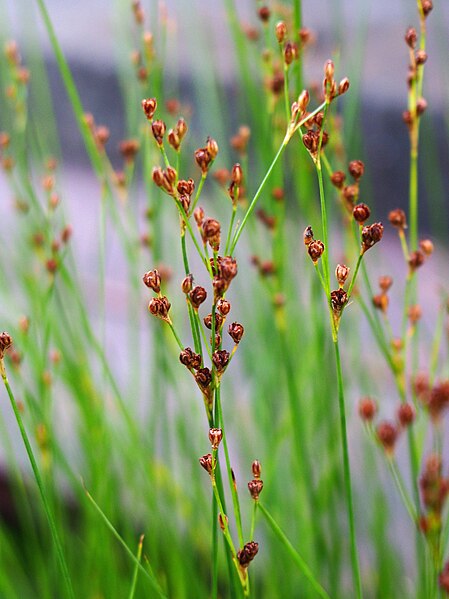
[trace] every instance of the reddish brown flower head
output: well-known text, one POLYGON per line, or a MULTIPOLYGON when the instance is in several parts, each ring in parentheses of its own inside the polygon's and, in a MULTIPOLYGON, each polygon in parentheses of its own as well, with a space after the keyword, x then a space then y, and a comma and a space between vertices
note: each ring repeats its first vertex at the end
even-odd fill
POLYGON ((415 410, 412 404, 406 403, 402 403, 399 407, 397 412, 397 416, 398 420, 402 427, 406 427, 413 423, 415 416, 415 410))
POLYGON ((238 551, 237 555, 237 559, 239 563, 242 568, 248 568, 250 563, 258 553, 258 543, 253 541, 252 542, 246 543, 242 549, 238 551))
POLYGON ((206 454, 199 458, 199 462, 202 467, 207 471, 209 475, 212 475, 213 469, 213 459, 211 454, 206 454))
POLYGON ((424 254, 424 255, 428 257, 432 254, 434 250, 434 246, 431 240, 429 239, 425 239, 420 241, 419 245, 420 249, 424 254))
POLYGON ((429 511, 433 511, 440 516, 449 491, 449 481, 442 476, 442 463, 441 458, 437 453, 433 453, 427 458, 423 473, 419 480, 419 484, 423 503, 429 511))
POLYGON ((187 295, 192 290, 193 284, 193 276, 194 275, 190 274, 183 279, 181 286, 183 293, 187 295))
POLYGON ((362 420, 366 422, 371 422, 374 418, 377 412, 377 407, 376 403, 371 397, 365 397, 360 400, 359 405, 359 415, 362 420))
POLYGON ((249 482, 248 483, 248 488, 252 498, 256 501, 259 499, 259 496, 263 489, 263 481, 260 479, 255 479, 249 482))
POLYGON ((414 49, 416 45, 417 41, 417 33, 415 28, 411 27, 407 29, 405 36, 405 40, 408 46, 412 49, 414 49))
POLYGON ((0 359, 3 359, 5 353, 12 345, 13 341, 11 336, 6 332, 2 332, 0 335, 0 359))
POLYGON ((160 274, 157 269, 152 270, 144 274, 142 278, 143 282, 147 287, 151 289, 156 293, 160 293, 161 278, 160 274))
POLYGON ((223 373, 227 366, 229 362, 230 356, 229 352, 225 350, 216 350, 212 355, 212 361, 216 369, 219 374, 223 373))
POLYGON ((193 214, 197 225, 199 227, 201 227, 205 217, 204 209, 200 206, 195 209, 193 214))
POLYGON ((391 225, 398 229, 405 229, 407 226, 407 224, 405 212, 401 209, 397 209, 390 211, 388 218, 391 225))
POLYGON ((258 13, 260 20, 265 23, 269 21, 271 14, 271 12, 268 6, 264 5, 259 8, 258 13))
POLYGON ((421 318, 422 316, 422 310, 420 305, 416 304, 409 307, 408 312, 408 316, 409 320, 412 325, 416 324, 421 318))
POLYGON ((353 178, 357 181, 362 177, 364 173, 365 167, 363 162, 359 160, 355 160, 350 162, 348 168, 349 172, 353 178))
POLYGON ((431 417, 434 421, 438 421, 449 406, 449 380, 444 380, 436 383, 431 390, 427 405, 431 417))
POLYGON ((382 312, 386 313, 388 308, 389 303, 389 299, 387 295, 384 293, 383 293, 373 296, 372 301, 375 308, 382 311, 382 312))
POLYGON ((142 102, 142 107, 146 117, 148 120, 152 120, 153 117, 157 107, 157 102, 156 98, 150 98, 148 99, 143 99, 142 102))
POLYGON ((362 229, 362 252, 364 253, 374 245, 379 242, 382 238, 384 229, 382 223, 374 223, 373 225, 367 226, 362 229))
POLYGON ((209 431, 209 438, 213 450, 217 450, 222 439, 223 435, 222 429, 218 428, 211 428, 209 431))
POLYGON ((203 175, 207 173, 210 165, 212 161, 212 158, 206 146, 205 148, 200 148, 196 150, 194 154, 195 160, 201 170, 203 175))
POLYGON ((233 340, 235 344, 239 344, 242 338, 244 333, 244 326, 236 322, 235 322, 231 324, 230 323, 228 330, 228 334, 230 335, 233 340))
POLYGON ((261 474, 261 465, 259 461, 258 460, 254 460, 252 464, 252 472, 255 479, 259 479, 261 474))
POLYGON ((377 430, 377 437, 379 441, 384 448, 387 453, 392 454, 394 450, 398 435, 398 431, 396 426, 394 424, 387 421, 383 421, 378 425, 377 430))
POLYGON ((205 289, 204 288, 200 286, 195 286, 189 294, 189 296, 192 306, 196 309, 198 309, 201 304, 205 301, 207 297, 207 293, 205 289))
POLYGON ((427 17, 430 12, 431 12, 433 8, 433 4, 432 0, 421 0, 421 3, 424 16, 427 17))
POLYGON ((181 195, 186 195, 191 196, 193 192, 195 187, 193 179, 189 178, 191 179, 185 180, 179 180, 177 186, 178 193, 181 195))
POLYGON ((181 363, 185 365, 188 369, 192 368, 196 370, 200 368, 202 362, 201 355, 194 352, 190 347, 186 347, 185 349, 181 351, 179 358, 181 363))
POLYGON ((284 42, 287 34, 287 27, 284 21, 280 21, 276 24, 275 29, 275 33, 277 40, 280 44, 284 42))
POLYGON ((362 203, 356 205, 353 210, 353 216, 356 221, 360 224, 363 225, 368 219, 370 215, 370 209, 366 204, 362 203))
MULTIPOLYGON (((220 313, 216 312, 215 313, 215 331, 218 331, 221 327, 223 323, 223 318, 220 313)), ((210 330, 212 329, 212 315, 211 313, 204 317, 203 321, 206 327, 210 330)))
POLYGON ((338 283, 340 287, 343 287, 349 275, 350 270, 347 266, 342 264, 338 264, 335 271, 335 275, 338 283))
POLYGON ((313 240, 315 241, 311 241, 308 245, 308 253, 314 263, 315 265, 321 257, 325 249, 325 247, 322 241, 318 240, 313 240))

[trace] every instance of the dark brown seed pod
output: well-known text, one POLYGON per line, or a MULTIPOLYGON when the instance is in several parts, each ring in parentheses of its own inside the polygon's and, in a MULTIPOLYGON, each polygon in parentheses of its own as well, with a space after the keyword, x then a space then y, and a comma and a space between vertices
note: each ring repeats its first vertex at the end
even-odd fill
POLYGON ((5 352, 11 347, 13 342, 12 337, 5 331, 0 334, 0 360, 3 359, 5 352))
POLYGON ((157 269, 155 269, 145 273, 142 278, 143 282, 147 287, 151 289, 156 293, 160 293, 161 278, 160 274, 157 269))
POLYGON ((192 306, 196 309, 198 309, 201 304, 205 301, 207 297, 207 293, 205 289, 204 288, 200 286, 195 286, 189 294, 189 296, 192 306))
POLYGON ((152 120, 153 117, 157 107, 157 102, 156 98, 150 98, 148 99, 143 99, 141 103, 144 112, 146 117, 148 120, 152 120))
POLYGON ((391 287, 393 283, 393 281, 392 277, 385 275, 379 277, 379 286, 382 291, 382 292, 386 293, 391 287))
POLYGON ((252 498, 256 501, 259 499, 259 496, 263 489, 263 481, 260 479, 255 479, 249 482, 248 483, 248 488, 252 498))
POLYGON ((407 226, 406 216, 405 213, 402 209, 395 209, 389 213, 388 219, 391 225, 398 229, 405 229, 407 226))
POLYGON ((192 289, 193 285, 193 276, 194 275, 190 274, 183 279, 181 286, 182 290, 185 295, 189 294, 192 289))
POLYGON ((229 352, 225 350, 216 350, 212 355, 212 361, 216 369, 218 374, 223 373, 227 366, 229 362, 230 356, 229 352))
POLYGON ((319 240, 313 240, 308 246, 308 253, 312 260, 315 265, 321 257, 325 249, 323 242, 319 240))
POLYGON ((153 135, 155 139, 159 146, 161 146, 163 142, 164 134, 165 136, 166 127, 165 123, 161 120, 157 120, 152 122, 152 129, 153 135))
POLYGON ((231 305, 230 302, 222 298, 217 302, 217 309, 220 314, 224 317, 226 317, 229 313, 231 309, 231 305))
POLYGON ((189 178, 191 179, 185 180, 179 180, 177 186, 177 190, 180 195, 186 195, 191 196, 193 192, 195 187, 193 179, 189 178))
POLYGON ((218 251, 220 243, 220 237, 221 227, 220 222, 212 218, 208 218, 203 221, 202 226, 202 232, 201 230, 203 241, 204 243, 208 243, 214 251, 218 251))
POLYGON ((129 140, 124 140, 120 142, 119 146, 119 150, 122 155, 126 163, 131 163, 134 159, 139 150, 140 146, 139 141, 135 139, 127 139, 129 140))
POLYGON ((345 77, 339 82, 338 89, 338 95, 342 95, 346 93, 349 90, 350 84, 349 78, 345 77))
POLYGON ((285 40, 287 33, 287 27, 284 21, 281 21, 276 24, 275 28, 275 32, 276 38, 279 44, 282 44, 285 40))
POLYGON ((181 363, 188 368, 192 368, 196 370, 200 368, 202 362, 201 355, 195 353, 190 347, 186 347, 185 349, 181 351, 179 358, 181 363))
POLYGON ((223 435, 222 429, 218 428, 211 428, 209 431, 209 439, 213 450, 217 450, 219 446, 222 439, 223 435))
POLYGON ((304 244, 307 246, 309 246, 312 241, 314 240, 314 236, 313 231, 311 226, 307 226, 305 230, 303 236, 304 244))
POLYGON ((350 175, 357 181, 362 177, 364 173, 365 167, 363 162, 359 160, 354 160, 349 163, 348 168, 350 175))
POLYGON ((171 305, 166 296, 154 298, 149 302, 148 309, 151 314, 164 320, 169 321, 168 313, 170 309, 171 305))
POLYGON ((396 426, 392 423, 387 421, 382 421, 378 426, 376 430, 377 437, 379 441, 384 448, 387 453, 391 455, 394 451, 395 446, 398 436, 398 431, 396 426))
MULTIPOLYGON (((215 330, 218 331, 221 327, 223 323, 223 318, 217 311, 215 314, 215 330)), ((212 315, 211 313, 204 317, 203 321, 206 327, 210 330, 212 329, 212 315)))
POLYGON ((407 29, 405 36, 405 40, 408 46, 412 49, 414 49, 416 45, 417 41, 417 33, 415 28, 411 27, 407 29))
POLYGON ((374 245, 379 242, 382 238, 384 229, 382 223, 374 223, 373 225, 367 226, 362 229, 362 252, 364 253, 374 245))
POLYGON ((202 227, 201 226, 204 220, 205 215, 204 211, 202 207, 197 207, 194 211, 193 215, 194 215, 195 220, 198 227, 202 227))
POLYGON ((212 161, 212 158, 207 148, 200 148, 195 151, 194 156, 195 160, 197 164, 200 168, 202 172, 203 176, 207 173, 210 165, 212 161))
POLYGON ((387 295, 384 293, 382 293, 377 295, 373 296, 372 301, 373 304, 376 309, 380 310, 385 313, 387 312, 388 307, 389 303, 389 299, 387 295))
POLYGON ((358 410, 359 408, 359 415, 361 419, 365 422, 371 422, 374 418, 377 412, 377 407, 376 403, 371 397, 365 397, 360 400, 358 410))
POLYGON ((259 8, 258 13, 260 19, 263 23, 267 23, 269 21, 271 14, 271 12, 268 6, 264 5, 259 8))
POLYGON ((234 185, 238 186, 242 185, 243 179, 243 171, 241 166, 239 163, 235 163, 233 167, 231 173, 231 178, 234 185))
POLYGON ((199 368, 195 376, 195 379, 197 383, 202 390, 206 390, 210 385, 212 381, 212 377, 211 372, 209 368, 205 367, 206 368, 199 368))
POLYGON ((346 176, 344 172, 340 171, 336 171, 331 175, 330 179, 333 185, 339 189, 343 187, 346 176))
POLYGON ((442 416, 444 411, 446 411, 449 407, 449 380, 444 380, 436 383, 431 390, 429 398, 427 402, 427 407, 431 417, 434 422, 438 422, 442 416))
POLYGON ((362 203, 356 205, 353 210, 353 216, 356 221, 361 225, 363 225, 368 219, 370 215, 370 209, 366 204, 362 203))
POLYGON ((433 4, 432 0, 422 0, 421 3, 424 16, 427 17, 430 12, 431 12, 433 8, 433 4))
POLYGON ((245 544, 243 548, 238 551, 237 555, 237 559, 239 563, 242 568, 248 568, 250 563, 258 553, 258 543, 256 542, 252 541, 245 544))
POLYGON ((423 264, 425 260, 425 256, 423 252, 420 250, 418 250, 411 253, 410 253, 408 261, 409 267, 411 272, 413 272, 417 270, 423 264))
POLYGON ((342 264, 338 264, 335 271, 335 275, 338 283, 340 287, 343 287, 349 275, 350 270, 347 266, 342 264))
POLYGON ((228 333, 231 337, 233 340, 235 344, 239 344, 242 338, 244 333, 244 326, 236 322, 233 323, 228 326, 228 333))
POLYGON ((331 292, 330 296, 331 306, 333 311, 335 315, 339 316, 341 313, 348 300, 347 293, 341 288, 338 289, 331 292))
POLYGON ((404 428, 412 424, 415 418, 415 410, 412 404, 404 403, 399 406, 397 413, 397 417, 400 424, 404 428))
POLYGON ((417 65, 421 65, 425 64, 428 58, 428 56, 426 52, 424 50, 420 49, 416 52, 415 56, 415 60, 417 65))
POLYGON ((213 469, 213 459, 211 454, 206 454, 199 458, 199 462, 200 464, 206 471, 210 475, 212 475, 213 469))
POLYGON ((252 464, 252 470, 253 476, 255 479, 259 479, 261 474, 261 465, 259 461, 258 460, 254 460, 252 464))

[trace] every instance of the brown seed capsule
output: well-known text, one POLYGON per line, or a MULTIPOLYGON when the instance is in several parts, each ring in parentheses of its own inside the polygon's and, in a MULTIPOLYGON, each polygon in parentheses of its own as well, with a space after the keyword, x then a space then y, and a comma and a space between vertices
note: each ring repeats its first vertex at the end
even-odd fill
POLYGON ((241 185, 243 181, 243 171, 241 166, 239 163, 235 163, 233 167, 231 173, 232 182, 237 186, 241 185))
POLYGON ((151 314, 162 319, 167 321, 169 320, 168 313, 170 309, 171 305, 166 296, 161 297, 154 298, 149 302, 148 309, 151 314))
POLYGON ((277 40, 280 44, 284 42, 287 34, 287 27, 285 23, 286 22, 281 21, 276 24, 275 29, 275 33, 277 40))
POLYGON ((180 195, 186 195, 191 196, 193 192, 195 187, 193 179, 189 178, 191 179, 185 180, 179 180, 177 186, 177 190, 180 195))
POLYGON ((385 450, 388 454, 392 454, 397 440, 398 434, 397 428, 394 424, 387 421, 383 421, 383 422, 379 424, 376 431, 378 440, 383 446, 385 450))
POLYGON ((225 350, 216 350, 212 355, 212 361, 217 371, 220 375, 226 368, 229 362, 230 356, 229 352, 225 350))
POLYGON ((202 227, 201 226, 204 220, 205 215, 204 211, 202 207, 197 207, 194 212, 194 216, 196 223, 198 227, 202 227))
POLYGON ((408 403, 404 403, 399 406, 397 413, 398 420, 402 427, 406 427, 413 423, 415 416, 415 411, 413 405, 408 403))
POLYGON ((233 323, 228 326, 228 333, 231 337, 233 340, 235 344, 239 344, 242 338, 244 333, 244 326, 236 322, 233 323))
POLYGON ((428 397, 427 406, 431 417, 434 422, 440 419, 444 411, 449 408, 449 380, 445 380, 436 383, 430 391, 430 396, 428 397))
POLYGON ((350 162, 348 168, 349 172, 353 178, 357 181, 363 176, 365 167, 363 162, 359 160, 355 160, 350 162))
POLYGON ((263 6, 259 8, 258 13, 260 20, 265 23, 268 22, 271 14, 271 12, 268 6, 263 6))
POLYGON ((13 341, 11 336, 6 332, 2 332, 0 335, 0 360, 3 359, 5 353, 12 345, 13 341))
POLYGON ((377 295, 373 296, 372 301, 373 305, 376 309, 380 310, 385 313, 387 312, 388 307, 389 303, 389 299, 387 295, 384 293, 382 293, 377 295))
POLYGON ((237 555, 237 559, 239 563, 242 568, 248 568, 250 563, 258 553, 258 543, 253 541, 245 544, 242 549, 238 551, 237 555))
POLYGON ((340 287, 343 287, 349 275, 350 270, 347 266, 342 264, 338 264, 335 271, 335 275, 338 283, 340 287))
POLYGON ((411 27, 406 31, 405 38, 405 40, 408 46, 412 49, 414 49, 416 45, 417 39, 417 33, 415 28, 411 27))
POLYGON ((260 479, 255 479, 249 482, 248 483, 248 488, 252 498, 256 501, 259 499, 259 496, 263 489, 263 481, 260 479))
POLYGON ((349 90, 350 84, 349 78, 345 77, 340 82, 338 86, 338 95, 342 95, 346 93, 349 90))
POLYGON ((160 293, 161 277, 157 269, 155 269, 144 274, 142 278, 143 282, 147 287, 151 289, 156 293, 160 293))
POLYGON ((217 450, 221 441, 223 436, 222 429, 218 428, 211 428, 209 431, 209 439, 211 443, 212 447, 213 450, 217 450))
POLYGON ((200 286, 196 286, 190 291, 189 296, 192 306, 196 309, 198 309, 201 304, 205 301, 207 297, 207 293, 205 289, 204 288, 200 286))
POLYGON ((297 44, 289 41, 285 43, 284 52, 284 61, 287 66, 289 66, 292 62, 298 58, 298 53, 299 55, 297 44))
POLYGON ((428 257, 432 254, 434 250, 434 246, 431 240, 427 239, 423 240, 422 239, 419 243, 420 250, 428 257))
POLYGON ((356 205, 353 210, 353 216, 356 221, 361 225, 363 225, 368 219, 370 215, 370 209, 366 204, 362 203, 356 205))
POLYGON ((401 209, 396 209, 390 212, 388 218, 391 225, 398 229, 405 229, 407 226, 406 217, 405 212, 401 209))
POLYGON ((165 136, 166 127, 165 123, 161 120, 157 120, 152 122, 152 129, 153 135, 155 139, 159 146, 161 146, 163 142, 164 134, 165 136))
POLYGON ((212 377, 211 372, 209 368, 205 367, 206 368, 202 368, 198 369, 196 374, 195 375, 195 379, 197 383, 202 390, 206 390, 208 388, 212 381, 212 377))
POLYGON ((344 172, 340 171, 335 171, 330 177, 332 184, 336 187, 340 189, 343 187, 346 176, 344 172))
POLYGON ((195 353, 190 347, 186 347, 185 349, 181 351, 179 358, 181 363, 188 368, 192 368, 196 370, 200 368, 202 360, 200 355, 195 353))
POLYGON ((180 147, 181 143, 181 140, 179 136, 177 131, 173 129, 170 129, 167 137, 169 145, 176 151, 178 151, 180 147))
POLYGON ((381 290, 385 293, 390 289, 393 283, 393 281, 392 277, 385 275, 379 277, 379 286, 381 290))
POLYGON ((428 104, 425 98, 420 98, 417 100, 416 107, 416 111, 418 116, 422 115, 427 109, 428 104))
POLYGON ((332 60, 327 60, 324 67, 324 72, 326 80, 330 82, 333 80, 335 68, 332 60))
POLYGON ((315 265, 317 262, 321 257, 323 253, 325 248, 323 242, 319 240, 313 240, 315 241, 311 241, 308 245, 308 253, 312 260, 315 265))
POLYGON ((374 223, 373 225, 367 226, 362 229, 362 252, 365 253, 369 249, 375 244, 379 242, 382 238, 384 229, 382 223, 374 223))
POLYGON ((122 155, 126 163, 131 163, 134 159, 139 150, 140 146, 138 140, 134 139, 127 139, 129 140, 124 140, 120 142, 119 146, 119 150, 122 155))
POLYGON ((261 465, 259 461, 258 460, 254 460, 252 464, 252 472, 255 479, 259 479, 261 474, 261 465))
POLYGON ((207 140, 206 144, 206 148, 208 152, 211 159, 211 160, 215 160, 219 150, 218 145, 215 139, 208 137, 207 140))
POLYGON ((309 246, 312 241, 313 241, 314 237, 313 231, 310 225, 305 229, 303 236, 304 244, 307 246, 309 246))
POLYGON ((419 304, 417 304, 409 307, 408 313, 408 317, 411 324, 413 325, 415 324, 421 319, 422 315, 422 310, 419 304))
POLYGON ((220 243, 220 239, 221 225, 216 219, 208 218, 202 222, 202 234, 203 242, 208 243, 214 251, 218 251, 220 243))
POLYGON ((417 65, 424 65, 427 60, 428 56, 426 52, 424 50, 420 49, 416 52, 415 56, 415 60, 417 65))
POLYGON ((202 467, 207 471, 209 475, 212 475, 213 469, 213 462, 212 455, 210 454, 206 454, 199 458, 199 462, 202 467))
POLYGON ((187 295, 192 290, 193 284, 193 276, 194 275, 190 274, 183 279, 181 286, 183 293, 187 295))
POLYGON ((148 99, 143 99, 141 103, 142 105, 143 110, 148 120, 152 120, 153 117, 157 107, 157 102, 155 98, 150 98, 148 99))
POLYGON ((410 253, 408 261, 411 273, 417 270, 423 264, 425 260, 425 256, 423 252, 419 250, 418 250, 411 253, 410 253))
POLYGON ((371 397, 365 397, 360 400, 359 405, 359 414, 361 419, 366 422, 371 422, 374 418, 377 412, 377 407, 376 403, 371 397))
POLYGON ((347 293, 341 288, 338 289, 331 292, 330 297, 331 304, 334 314, 340 315, 342 311, 348 300, 347 293))
POLYGON ((217 302, 217 309, 220 314, 224 317, 225 317, 229 314, 231 307, 231 303, 226 300, 222 298, 217 302))
MULTIPOLYGON (((217 312, 215 314, 215 330, 217 331, 221 328, 223 321, 223 319, 221 315, 217 312)), ((212 314, 209 314, 205 317, 204 317, 203 321, 206 327, 210 330, 212 329, 212 314)))
POLYGON ((200 148, 195 151, 194 155, 196 163, 200 168, 204 176, 207 173, 211 162, 212 162, 212 158, 207 148, 200 148))
POLYGON ((433 4, 432 0, 421 0, 421 3, 424 16, 427 17, 430 12, 431 12, 433 8, 433 4))

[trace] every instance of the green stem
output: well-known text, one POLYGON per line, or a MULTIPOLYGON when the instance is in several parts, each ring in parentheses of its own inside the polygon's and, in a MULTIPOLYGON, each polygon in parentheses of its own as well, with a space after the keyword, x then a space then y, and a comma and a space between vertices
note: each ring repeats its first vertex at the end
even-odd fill
POLYGON ((130 592, 128 599, 134 599, 136 589, 137 585, 138 575, 139 570, 138 566, 140 563, 142 554, 143 544, 144 535, 140 536, 137 552, 137 558, 138 562, 135 564, 132 581, 130 592))
POLYGON ((9 397, 10 401, 22 438, 33 472, 37 484, 44 508, 60 565, 63 576, 67 594, 70 599, 75 599, 74 591, 63 550, 56 525, 44 487, 43 481, 27 434, 25 429, 21 415, 7 377, 4 367, 3 358, 0 358, 0 370, 3 381, 9 397))
POLYGON ((259 502, 258 506, 274 533, 283 544, 287 550, 290 556, 310 583, 319 596, 324 599, 330 599, 330 596, 317 580, 307 564, 292 544, 263 504, 259 502))
POLYGON ((351 559, 354 585, 357 598, 361 599, 363 595, 358 557, 355 524, 352 487, 347 435, 346 414, 344 393, 343 378, 338 339, 334 343, 337 372, 338 388, 338 393, 340 416, 340 425, 344 472, 344 482, 346 494, 347 512, 349 524, 351 559))

